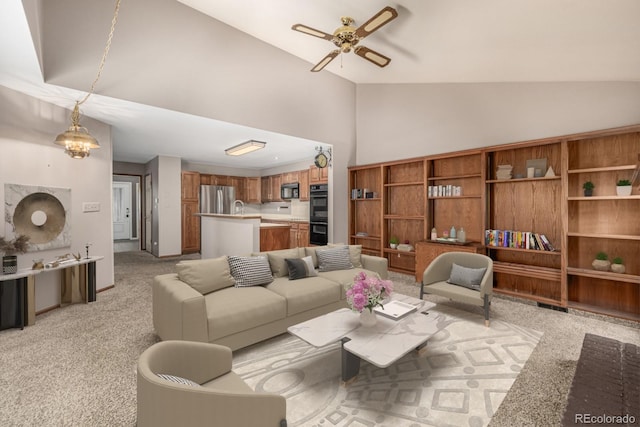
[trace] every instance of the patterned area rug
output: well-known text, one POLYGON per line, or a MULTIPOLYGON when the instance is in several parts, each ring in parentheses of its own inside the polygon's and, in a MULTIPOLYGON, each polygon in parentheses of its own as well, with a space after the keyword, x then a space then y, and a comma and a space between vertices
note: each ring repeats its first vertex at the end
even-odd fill
POLYGON ((463 426, 478 427, 487 425, 542 336, 542 333, 496 320, 487 329, 481 316, 440 305, 429 312, 437 317, 440 331, 429 340, 426 352, 412 352, 384 370, 362 361, 359 377, 345 387, 340 382, 341 361, 339 343, 318 349, 293 336, 284 335, 234 353, 234 369, 254 390, 278 393, 287 398, 287 418, 289 426, 327 427, 394 426, 463 426))

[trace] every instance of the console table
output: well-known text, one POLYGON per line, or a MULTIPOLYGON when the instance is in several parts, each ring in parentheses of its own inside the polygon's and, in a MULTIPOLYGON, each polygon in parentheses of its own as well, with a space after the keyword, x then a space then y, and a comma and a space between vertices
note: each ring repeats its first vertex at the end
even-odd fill
POLYGON ((61 305, 83 302, 88 303, 96 300, 96 262, 103 259, 103 256, 93 256, 77 260, 65 261, 57 266, 37 270, 29 269, 21 270, 14 274, 0 275, 0 284, 5 292, 0 293, 0 314, 1 318, 0 329, 29 326, 35 324, 35 279, 37 275, 57 271, 61 273, 61 305), (9 312, 7 316, 2 315, 4 310, 9 312))

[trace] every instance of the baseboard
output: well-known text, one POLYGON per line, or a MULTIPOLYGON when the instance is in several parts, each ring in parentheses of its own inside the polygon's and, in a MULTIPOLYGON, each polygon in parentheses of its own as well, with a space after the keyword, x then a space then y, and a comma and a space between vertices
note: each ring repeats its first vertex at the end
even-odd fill
POLYGON ((538 302, 537 301, 537 306, 541 308, 544 308, 556 311, 565 312, 563 313, 568 313, 568 308, 564 307, 561 307, 549 304, 538 302))

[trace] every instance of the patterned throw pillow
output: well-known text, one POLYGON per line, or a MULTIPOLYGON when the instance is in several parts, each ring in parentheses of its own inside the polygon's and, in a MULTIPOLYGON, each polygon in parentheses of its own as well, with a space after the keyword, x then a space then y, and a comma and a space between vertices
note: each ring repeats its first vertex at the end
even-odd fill
POLYGON ((480 286, 484 275, 487 269, 485 268, 469 268, 457 265, 458 264, 453 263, 449 280, 448 278, 447 283, 454 284, 476 290, 480 290, 480 286))
POLYGON ((198 387, 201 385, 188 379, 172 375, 166 374, 155 374, 159 377, 163 379, 171 382, 189 386, 198 387))
POLYGON ((313 262, 311 256, 301 258, 289 259, 285 260, 287 264, 289 275, 289 280, 295 280, 312 276, 317 276, 317 272, 315 270, 313 266, 313 262))
POLYGON ((247 257, 233 256, 229 256, 228 258, 231 274, 235 280, 235 287, 244 287, 266 285, 273 281, 273 277, 271 273, 269 262, 266 256, 247 257))
POLYGON ((349 250, 347 246, 342 247, 319 250, 316 251, 319 265, 319 271, 324 272, 338 270, 352 269, 353 266, 350 260, 349 250))

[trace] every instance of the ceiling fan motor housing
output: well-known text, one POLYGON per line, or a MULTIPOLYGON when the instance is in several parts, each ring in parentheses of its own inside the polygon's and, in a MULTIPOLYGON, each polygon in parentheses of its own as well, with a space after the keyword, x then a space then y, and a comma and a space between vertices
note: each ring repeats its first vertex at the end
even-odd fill
POLYGON ((353 47, 355 47, 360 39, 355 35, 356 28, 351 25, 355 22, 353 18, 347 17, 342 17, 341 20, 343 25, 334 31, 333 36, 333 42, 336 46, 340 48, 343 53, 349 53, 353 47))

